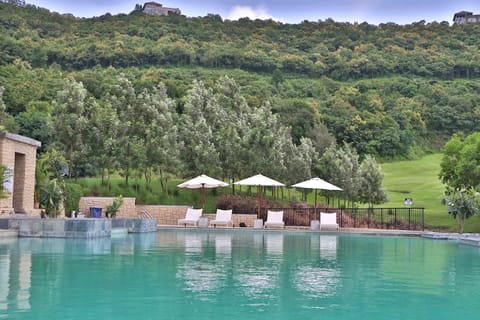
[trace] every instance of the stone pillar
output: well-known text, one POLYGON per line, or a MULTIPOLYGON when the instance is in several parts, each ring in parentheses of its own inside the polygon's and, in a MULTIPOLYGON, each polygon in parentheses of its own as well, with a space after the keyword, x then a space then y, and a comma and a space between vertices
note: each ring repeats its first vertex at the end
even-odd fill
POLYGON ((6 196, 4 199, 0 199, 0 214, 9 213, 13 211, 30 214, 34 212, 35 171, 36 161, 36 156, 37 148, 42 145, 39 141, 18 135, 9 133, 0 133, 0 164, 6 166, 10 174, 7 180, 3 185, 6 196))

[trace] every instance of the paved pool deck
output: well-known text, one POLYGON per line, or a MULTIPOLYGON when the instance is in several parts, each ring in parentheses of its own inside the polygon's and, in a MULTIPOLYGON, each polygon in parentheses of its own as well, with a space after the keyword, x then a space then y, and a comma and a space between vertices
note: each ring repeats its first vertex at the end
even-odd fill
POLYGON ((348 228, 340 228, 340 230, 313 230, 309 227, 290 226, 286 226, 285 229, 281 228, 270 228, 266 229, 262 228, 242 227, 227 228, 223 227, 211 228, 213 227, 204 228, 193 226, 183 227, 185 226, 167 225, 158 225, 158 230, 190 230, 194 229, 203 230, 222 231, 229 230, 233 232, 306 232, 310 233, 333 234, 361 234, 372 235, 415 236, 420 237, 425 232, 419 231, 376 229, 348 228))
POLYGON ((14 238, 18 237, 18 230, 0 230, 0 239, 9 238, 14 238))
POLYGON ((480 234, 469 234, 445 233, 426 231, 395 230, 387 229, 373 229, 351 228, 342 228, 338 231, 322 230, 312 230, 308 227, 290 227, 288 226, 284 229, 277 228, 275 229, 265 229, 243 228, 239 227, 233 228, 207 228, 189 227, 166 225, 158 225, 158 230, 184 230, 193 229, 219 231, 229 230, 233 232, 256 232, 260 231, 267 232, 304 232, 320 234, 341 235, 349 234, 354 235, 386 236, 395 236, 420 237, 428 239, 439 240, 457 241, 460 243, 475 246, 480 246, 480 234))
MULTIPOLYGON (((445 233, 426 231, 393 230, 381 229, 342 228, 338 231, 320 230, 312 230, 308 227, 287 227, 283 229, 278 228, 274 229, 259 229, 239 227, 233 228, 207 228, 189 227, 166 225, 157 225, 158 230, 189 230, 193 229, 215 231, 245 232, 305 232, 319 234, 342 235, 348 234, 355 235, 388 236, 396 236, 419 237, 436 240, 457 241, 462 244, 480 247, 480 234, 469 234, 445 233)), ((0 229, 0 240, 6 238, 17 238, 19 233, 18 230, 6 230, 0 229)), ((123 227, 122 230, 115 231, 119 233, 124 231, 123 227)))

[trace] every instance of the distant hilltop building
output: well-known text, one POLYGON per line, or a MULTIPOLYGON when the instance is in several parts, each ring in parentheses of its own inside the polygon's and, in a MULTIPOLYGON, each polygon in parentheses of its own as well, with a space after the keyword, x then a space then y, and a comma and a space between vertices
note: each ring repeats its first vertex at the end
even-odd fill
POLYGON ((472 12, 462 11, 454 14, 453 22, 454 21, 455 24, 477 23, 480 23, 480 15, 474 15, 472 12))
POLYGON ((159 3, 153 2, 146 2, 143 7, 142 12, 146 14, 153 15, 161 16, 162 15, 177 14, 181 14, 181 12, 179 8, 173 8, 163 7, 163 5, 159 3))

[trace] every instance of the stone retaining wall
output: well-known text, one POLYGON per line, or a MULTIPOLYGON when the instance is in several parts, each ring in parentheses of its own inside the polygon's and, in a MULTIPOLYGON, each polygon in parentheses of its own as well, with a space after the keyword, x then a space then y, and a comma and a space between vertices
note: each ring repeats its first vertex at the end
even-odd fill
POLYGON ((116 218, 111 220, 113 229, 118 228, 123 228, 128 229, 128 232, 133 233, 138 233, 153 232, 157 231, 157 221, 154 219, 134 219, 116 218))
POLYGON ((19 229, 19 237, 62 238, 81 238, 88 239, 106 237, 111 237, 111 227, 112 229, 111 219, 35 219, 18 219, 19 229))
POLYGON ((143 212, 147 212, 156 220, 159 225, 177 225, 178 219, 184 218, 187 210, 188 206, 173 206, 151 205, 137 205, 136 210, 139 215, 143 212))
MULTIPOLYGON (((112 204, 115 198, 116 197, 81 197, 79 203, 79 212, 85 214, 86 218, 90 216, 90 207, 102 208, 102 217, 105 217, 106 207, 112 204)), ((123 198, 123 203, 118 212, 117 213, 116 218, 137 218, 137 212, 135 206, 135 198, 125 197, 127 198, 123 198)))
MULTIPOLYGON (((256 218, 256 214, 232 214, 232 219, 234 228, 235 227, 240 227, 240 223, 244 223, 246 227, 250 227, 251 229, 254 225, 254 222, 256 218)), ((207 217, 210 221, 215 219, 216 215, 214 214, 204 214, 204 217, 207 217)))
MULTIPOLYGON (((186 210, 191 206, 147 205, 135 205, 135 198, 124 198, 124 202, 116 216, 116 220, 123 218, 128 219, 130 218, 147 217, 141 213, 146 212, 154 219, 156 219, 158 225, 176 226, 179 219, 185 218, 186 210)), ((113 197, 82 197, 79 204, 80 212, 85 214, 88 218, 90 207, 98 207, 102 208, 102 217, 105 217, 105 208, 112 203, 115 198, 113 197)), ((255 214, 233 214, 232 217, 234 227, 238 227, 243 222, 247 227, 253 227, 256 216, 255 214)), ((210 220, 215 219, 215 213, 207 213, 203 215, 210 220)))

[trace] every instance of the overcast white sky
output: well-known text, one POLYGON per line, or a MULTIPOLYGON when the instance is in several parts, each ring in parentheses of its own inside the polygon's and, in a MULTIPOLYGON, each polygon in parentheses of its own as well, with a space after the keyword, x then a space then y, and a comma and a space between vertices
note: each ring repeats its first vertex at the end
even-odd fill
MULTIPOLYGON (((423 20, 427 22, 438 21, 436 22, 447 21, 452 24, 453 13, 464 10, 480 14, 480 0, 315 0, 266 0, 260 1, 238 0, 165 0, 155 1, 165 6, 179 8, 183 15, 190 17, 204 16, 210 13, 218 14, 225 19, 236 19, 247 16, 253 19, 257 18, 264 19, 270 18, 287 23, 297 23, 304 20, 315 21, 330 18, 340 22, 366 22, 373 24, 392 22, 399 24, 407 24, 423 20)), ((37 0, 27 0, 27 3, 42 7, 58 13, 70 13, 78 17, 87 17, 100 16, 108 12, 112 14, 124 13, 128 14, 132 11, 137 3, 142 5, 147 1, 125 0, 37 0)))

